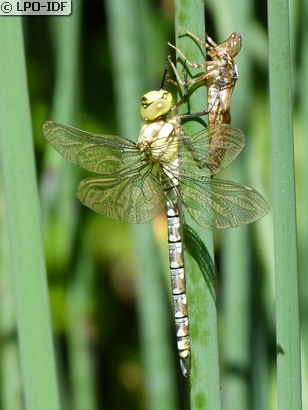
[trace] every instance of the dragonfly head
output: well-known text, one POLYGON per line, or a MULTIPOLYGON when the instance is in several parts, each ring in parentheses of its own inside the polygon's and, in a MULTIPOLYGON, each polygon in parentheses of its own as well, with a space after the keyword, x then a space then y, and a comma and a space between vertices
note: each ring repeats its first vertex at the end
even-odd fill
POLYGON ((221 59, 223 60, 232 59, 236 56, 237 56, 241 49, 242 45, 242 39, 240 34, 239 33, 233 32, 224 42, 220 44, 216 47, 211 48, 207 53, 209 55, 213 58, 216 59, 221 59))
POLYGON ((143 119, 151 121, 158 119, 159 117, 167 115, 170 111, 173 106, 173 99, 171 93, 162 89, 158 91, 151 91, 147 93, 143 96, 141 100, 140 113, 143 119))
POLYGON ((231 34, 227 41, 228 43, 229 41, 229 54, 231 58, 235 57, 240 51, 242 46, 242 39, 240 34, 235 32, 231 34))

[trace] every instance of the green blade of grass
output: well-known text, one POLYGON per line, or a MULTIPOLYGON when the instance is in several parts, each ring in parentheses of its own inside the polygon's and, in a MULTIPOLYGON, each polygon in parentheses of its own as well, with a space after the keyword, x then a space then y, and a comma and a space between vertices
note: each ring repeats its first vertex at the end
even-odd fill
POLYGON ((93 267, 88 255, 82 248, 78 254, 77 264, 74 273, 74 279, 71 280, 67 296, 68 318, 68 339, 70 366, 70 375, 72 386, 72 408, 75 410, 92 410, 97 409, 95 390, 95 376, 93 359, 91 355, 88 330, 87 327, 87 319, 91 316, 89 312, 90 301, 93 300, 91 295, 93 276, 93 267))
MULTIPOLYGON (((214 270, 213 261, 214 257, 212 232, 201 228, 185 213, 186 235, 184 231, 185 260, 191 344, 191 408, 195 410, 208 408, 218 410, 220 406, 220 392, 217 323, 214 270), (204 252, 197 252, 198 248, 204 252), (201 268, 205 265, 205 271, 201 268)), ((205 34, 204 19, 204 0, 186 1, 179 0, 175 2, 176 8, 175 25, 192 32, 200 38, 204 38, 205 34)), ((177 30, 176 44, 190 61, 197 62, 204 60, 202 53, 192 40, 183 35, 183 31, 177 30)), ((190 112, 198 112, 206 108, 207 104, 205 87, 201 87, 189 97, 189 106, 190 112)), ((185 131, 189 136, 200 129, 200 124, 194 121, 184 126, 185 131)), ((182 65, 178 65, 178 70, 182 70, 182 65)))
MULTIPOLYGON (((308 207, 308 188, 307 167, 306 154, 308 151, 307 131, 308 127, 308 95, 307 91, 308 87, 308 25, 302 24, 300 28, 302 42, 301 47, 301 63, 299 66, 299 75, 297 79, 300 86, 299 95, 300 105, 300 131, 297 136, 297 150, 299 166, 297 170, 297 203, 298 221, 305 221, 308 207)), ((303 359, 302 366, 302 386, 308 385, 308 296, 307 292, 308 286, 308 277, 307 273, 308 259, 308 231, 305 223, 298 225, 299 247, 300 298, 301 320, 302 346, 302 355, 303 359)), ((302 21, 307 21, 308 17, 308 3, 304 2, 302 8, 302 21)), ((308 393, 307 389, 303 389, 303 409, 308 408, 308 393)))
POLYGON ((278 401, 279 409, 301 409, 301 372, 299 326, 298 291, 297 250, 294 172, 292 100, 289 24, 288 0, 269 0, 268 5, 269 43, 271 124, 273 175, 273 203, 275 247, 276 304, 276 324, 278 401))
POLYGON ((2 46, 2 56, 4 63, 0 65, 0 90, 1 134, 0 143, 7 217, 13 272, 13 283, 18 333, 20 358, 26 408, 33 410, 54 410, 59 409, 59 398, 56 380, 54 354, 53 350, 50 318, 40 223, 40 215, 32 141, 32 131, 31 127, 21 23, 19 18, 2 18, 0 26, 0 37, 5 40, 2 46))
POLYGON ((21 389, 21 382, 18 351, 18 344, 16 332, 16 325, 14 303, 12 292, 11 269, 8 236, 5 215, 2 176, 0 171, 0 287, 1 291, 0 306, 0 331, 2 342, 0 345, 0 353, 1 357, 0 366, 0 374, 1 388, 0 401, 2 410, 18 410, 22 409, 22 399, 19 393, 21 389))

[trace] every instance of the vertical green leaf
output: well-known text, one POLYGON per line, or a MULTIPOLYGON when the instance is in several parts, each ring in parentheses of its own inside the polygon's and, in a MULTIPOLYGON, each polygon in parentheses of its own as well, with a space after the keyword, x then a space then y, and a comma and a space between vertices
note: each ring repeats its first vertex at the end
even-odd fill
POLYGON ((2 58, 4 63, 0 65, 0 106, 1 120, 0 131, 1 135, 0 142, 7 220, 13 271, 13 283, 17 322, 20 358, 25 400, 27 409, 36 410, 47 409, 54 410, 59 409, 59 399, 56 379, 46 279, 40 221, 40 214, 32 139, 32 131, 31 126, 21 22, 19 17, 8 18, 2 17, 0 27, 0 35, 3 40, 2 51, 2 58))
MULTIPOLYGON (((301 64, 298 65, 298 76, 294 75, 293 79, 298 81, 299 89, 299 113, 300 127, 296 133, 298 166, 296 170, 297 182, 297 221, 305 221, 308 207, 308 189, 307 166, 306 155, 308 151, 307 128, 308 130, 308 95, 307 91, 308 87, 308 27, 306 24, 298 25, 296 20, 295 27, 299 29, 301 41, 300 56, 301 64)), ((299 262, 300 304, 301 333, 302 337, 302 356, 303 360, 302 365, 302 385, 306 386, 308 382, 308 295, 307 291, 308 287, 308 277, 307 273, 308 259, 307 248, 308 250, 308 231, 305 223, 299 223, 298 228, 299 262)), ((307 21, 308 17, 308 2, 302 4, 301 14, 302 22, 307 21)), ((308 391, 304 387, 303 392, 303 409, 308 408, 308 391)))
POLYGON ((299 324, 297 252, 297 242, 294 169, 292 97, 289 19, 289 5, 287 0, 269 0, 268 5, 269 40, 270 86, 271 127, 272 147, 273 179, 273 200, 274 222, 276 292, 276 324, 278 401, 279 409, 301 409, 301 374, 299 324))
MULTIPOLYGON (((217 326, 217 316, 216 307, 214 269, 213 261, 214 257, 212 232, 201 228, 185 213, 186 234, 184 238, 184 247, 190 252, 185 252, 185 259, 188 303, 191 340, 191 376, 190 380, 191 388, 191 408, 195 410, 208 408, 218 410, 220 406, 220 391, 217 326), (202 242, 205 246, 203 252, 198 252, 198 243, 202 242), (204 272, 202 266, 206 267, 204 272)), ((205 34, 204 19, 204 4, 203 0, 188 1, 182 0, 175 1, 176 10, 175 25, 190 31, 200 38, 204 38, 205 34)), ((199 62, 205 60, 202 52, 191 39, 184 36, 182 31, 177 29, 176 44, 190 61, 199 62)), ((207 106, 206 91, 205 87, 201 87, 189 97, 189 112, 198 112, 204 110, 207 106)), ((188 135, 198 131, 200 127, 200 123, 193 121, 183 127, 188 135)), ((178 65, 178 69, 181 73, 183 61, 178 65)))
POLYGON ((21 382, 18 351, 18 342, 16 332, 16 325, 14 303, 12 292, 11 264, 8 239, 7 222, 5 216, 2 174, 0 171, 0 287, 1 291, 0 306, 0 332, 2 340, 0 344, 0 371, 1 393, 0 397, 2 410, 22 410, 22 399, 20 395, 21 387, 21 382))

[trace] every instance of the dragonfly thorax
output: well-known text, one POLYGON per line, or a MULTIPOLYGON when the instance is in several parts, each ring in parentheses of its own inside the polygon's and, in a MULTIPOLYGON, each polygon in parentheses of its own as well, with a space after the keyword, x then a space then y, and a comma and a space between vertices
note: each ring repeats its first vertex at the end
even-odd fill
POLYGON ((158 120, 159 121, 145 121, 142 127, 139 135, 137 144, 140 150, 145 152, 146 155, 151 162, 164 161, 171 161, 177 153, 177 145, 175 141, 177 133, 177 130, 179 126, 177 117, 175 116, 174 118, 158 120))

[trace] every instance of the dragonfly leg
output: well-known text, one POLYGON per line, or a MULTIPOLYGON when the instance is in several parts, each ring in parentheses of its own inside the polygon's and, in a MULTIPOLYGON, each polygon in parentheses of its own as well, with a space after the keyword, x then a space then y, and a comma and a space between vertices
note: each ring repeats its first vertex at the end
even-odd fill
POLYGON ((206 67, 207 62, 206 61, 201 63, 193 63, 188 60, 188 59, 179 48, 175 46, 171 43, 168 40, 167 44, 179 53, 184 60, 186 60, 187 63, 190 67, 195 68, 201 68, 206 67))
POLYGON ((184 92, 180 100, 173 108, 174 110, 178 110, 179 107, 184 103, 185 103, 188 97, 189 93, 187 77, 187 74, 185 69, 186 67, 186 59, 185 61, 182 70, 184 81, 181 81, 179 75, 179 74, 175 66, 170 57, 171 56, 168 56, 169 62, 173 69, 174 70, 176 70, 177 76, 178 77, 176 77, 178 81, 176 84, 177 86, 181 86, 184 88, 184 92))
POLYGON ((206 54, 212 55, 211 51, 215 50, 218 46, 218 44, 206 33, 205 32, 206 40, 206 41, 201 40, 201 39, 192 33, 180 27, 177 27, 181 30, 187 35, 198 42, 199 43, 207 49, 209 50, 209 53, 206 54))
MULTIPOLYGON (((170 56, 168 56, 168 60, 177 79, 178 84, 179 84, 183 87, 186 85, 192 85, 206 79, 210 74, 209 72, 205 72, 198 76, 190 80, 184 79, 184 81, 182 80, 178 71, 175 65, 172 61, 170 56)), ((206 61, 202 63, 194 64, 190 62, 180 49, 168 42, 168 45, 175 49, 181 56, 183 58, 184 62, 184 66, 188 65, 193 68, 206 68, 213 62, 209 61, 206 61)))
POLYGON ((170 55, 169 54, 167 58, 170 65, 171 66, 174 73, 176 77, 177 81, 177 83, 181 85, 183 88, 185 85, 185 81, 186 80, 182 81, 178 71, 175 65, 172 60, 170 55))
POLYGON ((206 48, 211 49, 209 50, 215 49, 218 45, 211 37, 206 34, 206 41, 207 43, 205 44, 206 48))

